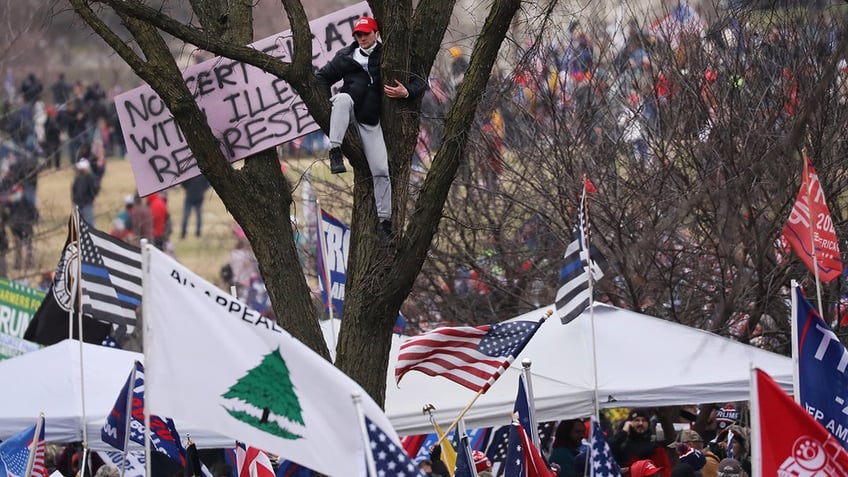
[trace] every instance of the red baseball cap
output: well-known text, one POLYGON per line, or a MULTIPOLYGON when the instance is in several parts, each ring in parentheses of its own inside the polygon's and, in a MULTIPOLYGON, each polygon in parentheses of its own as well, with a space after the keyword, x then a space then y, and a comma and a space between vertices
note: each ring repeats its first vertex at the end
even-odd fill
POLYGON ((630 475, 633 477, 644 477, 659 474, 663 467, 657 467, 651 460, 645 459, 647 460, 640 460, 633 463, 630 468, 630 475))
POLYGON ((376 20, 370 17, 361 17, 354 23, 353 32, 371 33, 373 31, 378 31, 378 26, 376 20))

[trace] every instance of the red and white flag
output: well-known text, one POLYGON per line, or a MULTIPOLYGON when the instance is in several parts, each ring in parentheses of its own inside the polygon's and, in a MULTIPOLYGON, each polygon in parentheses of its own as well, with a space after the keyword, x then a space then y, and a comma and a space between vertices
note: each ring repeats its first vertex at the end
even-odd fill
POLYGON ((842 274, 842 265, 837 236, 821 185, 809 158, 805 158, 805 164, 801 188, 789 217, 783 229, 783 234, 785 239, 811 272, 815 275, 814 256, 818 266, 820 279, 827 283, 832 282, 842 274))
POLYGON ((752 406, 753 442, 752 455, 759 458, 759 462, 753 461, 753 476, 821 476, 825 477, 848 476, 848 454, 838 441, 820 424, 787 394, 777 384, 769 375, 758 369, 754 369, 752 379, 752 406))
POLYGON ((259 449, 251 446, 247 446, 239 441, 236 445, 236 454, 238 470, 238 477, 275 477, 275 473, 273 467, 267 454, 259 449))
POLYGON ((521 441, 521 445, 523 457, 523 466, 526 477, 556 477, 555 473, 549 468, 541 454, 525 431, 523 427, 518 421, 511 423, 518 431, 521 441))

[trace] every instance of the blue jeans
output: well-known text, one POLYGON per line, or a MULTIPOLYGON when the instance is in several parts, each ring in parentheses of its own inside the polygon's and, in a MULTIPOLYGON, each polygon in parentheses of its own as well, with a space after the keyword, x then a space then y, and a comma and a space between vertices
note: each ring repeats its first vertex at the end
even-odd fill
POLYGON ((83 206, 79 206, 79 213, 80 217, 93 227, 95 227, 95 218, 93 204, 94 203, 83 206))
POLYGON ((187 231, 189 219, 192 209, 195 211, 196 217, 196 236, 201 236, 202 222, 202 209, 203 199, 197 201, 186 199, 184 203, 181 232, 181 238, 185 238, 187 231))

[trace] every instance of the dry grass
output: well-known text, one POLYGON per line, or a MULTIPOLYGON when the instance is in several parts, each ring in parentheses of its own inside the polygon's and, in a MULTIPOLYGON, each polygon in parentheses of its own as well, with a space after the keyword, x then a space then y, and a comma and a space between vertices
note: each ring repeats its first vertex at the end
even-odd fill
MULTIPOLYGON (((204 205, 202 237, 194 237, 194 216, 189 225, 187 237, 181 240, 179 236, 183 213, 183 190, 180 186, 168 190, 168 204, 174 227, 174 232, 171 237, 177 258, 188 267, 205 278, 216 281, 220 268, 225 262, 235 242, 232 231, 233 220, 216 194, 210 188, 204 205)), ((64 164, 61 170, 45 170, 39 177, 37 199, 41 219, 36 227, 35 248, 35 267, 24 270, 16 270, 12 268, 13 261, 10 254, 8 258, 10 279, 27 279, 34 284, 42 273, 54 271, 66 239, 68 217, 71 211, 70 191, 74 172, 70 166, 64 164)), ((101 190, 95 202, 96 228, 109 232, 113 220, 124 206, 124 196, 135 193, 135 181, 128 160, 113 159, 108 161, 106 173, 101 190)))
MULTIPOLYGON (((226 262, 235 242, 233 231, 234 221, 215 192, 209 188, 204 206, 202 237, 194 237, 194 215, 189 222, 186 239, 180 239, 183 210, 184 190, 178 186, 168 190, 168 205, 174 228, 171 238, 177 259, 189 268, 210 281, 217 282, 220 269, 226 262)), ((54 271, 66 239, 68 217, 71 211, 70 191, 74 174, 65 157, 62 170, 47 169, 39 175, 37 199, 41 220, 35 227, 35 266, 22 270, 14 270, 11 253, 7 258, 10 279, 28 281, 35 286, 42 274, 54 271)), ((323 208, 349 223, 352 173, 336 176, 330 175, 326 161, 312 157, 297 157, 287 159, 287 176, 295 187, 293 194, 297 204, 295 210, 298 220, 302 220, 300 176, 307 170, 312 178, 313 189, 323 208)), ((135 192, 135 180, 128 160, 109 159, 100 193, 95 202, 96 228, 108 232, 114 219, 124 206, 124 197, 135 192)))

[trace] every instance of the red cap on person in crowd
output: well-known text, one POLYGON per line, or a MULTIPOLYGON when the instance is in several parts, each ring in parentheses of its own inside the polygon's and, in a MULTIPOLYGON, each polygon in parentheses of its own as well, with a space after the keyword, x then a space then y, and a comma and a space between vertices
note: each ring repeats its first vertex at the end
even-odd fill
POLYGON ((373 31, 378 31, 378 27, 377 23, 375 19, 370 17, 360 17, 354 24, 353 32, 370 33, 373 31))
POLYGON ((488 470, 492 467, 491 463, 485 453, 477 450, 472 451, 472 455, 474 462, 476 471, 479 472, 483 471, 488 470))
POLYGON ((635 462, 630 466, 629 471, 631 477, 645 477, 654 475, 659 474, 663 467, 658 467, 649 459, 644 460, 640 460, 635 462))

